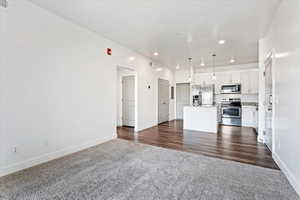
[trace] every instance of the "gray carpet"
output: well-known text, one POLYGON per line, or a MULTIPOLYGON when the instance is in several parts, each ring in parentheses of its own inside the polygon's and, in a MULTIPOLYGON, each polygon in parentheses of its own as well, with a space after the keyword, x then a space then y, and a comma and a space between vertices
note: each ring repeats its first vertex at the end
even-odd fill
POLYGON ((140 144, 117 139, 87 150, 5 177, 0 179, 0 200, 57 200, 61 199, 68 200, 121 200, 126 199, 130 200, 159 199, 166 200, 170 199, 187 200, 199 199, 204 200, 280 200, 296 200, 300 199, 280 171, 268 169, 240 163, 213 158, 140 144))

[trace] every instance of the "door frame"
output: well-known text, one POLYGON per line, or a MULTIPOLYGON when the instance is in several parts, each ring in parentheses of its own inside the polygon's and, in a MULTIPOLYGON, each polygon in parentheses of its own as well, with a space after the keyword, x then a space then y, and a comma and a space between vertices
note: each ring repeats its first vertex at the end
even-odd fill
POLYGON ((122 84, 121 92, 122 96, 121 97, 121 104, 122 110, 121 114, 122 118, 122 126, 126 126, 134 128, 135 126, 135 104, 136 106, 135 97, 135 76, 132 74, 125 75, 125 74, 121 76, 121 86, 122 84), (129 121, 125 120, 124 115, 124 111, 126 110, 126 106, 127 107, 133 107, 134 111, 133 114, 133 118, 134 122, 133 124, 127 123, 129 124, 123 122, 129 122, 131 119, 129 121), (124 101, 124 91, 128 90, 126 89, 133 90, 133 94, 134 96, 133 98, 134 106, 128 106, 131 104, 129 103, 124 101), (133 88, 128 88, 128 84, 127 87, 124 87, 127 79, 129 79, 132 83, 133 81, 133 88))
MULTIPOLYGON (((276 102, 275 85, 275 54, 276 56, 275 51, 273 48, 267 55, 264 61, 264 74, 266 70, 266 64, 268 60, 270 60, 271 66, 272 88, 272 121, 271 125, 272 129, 272 146, 271 153, 273 154, 275 151, 276 143, 275 124, 275 113, 276 111, 275 106, 276 102)), ((264 87, 264 111, 265 113, 266 108, 265 89, 266 85, 265 84, 265 76, 263 76, 264 78, 264 83, 263 81, 264 87)), ((265 123, 266 118, 266 116, 264 113, 264 121, 265 123)), ((264 125, 264 132, 266 129, 265 124, 264 125)), ((263 143, 265 144, 265 137, 263 143)))
MULTIPOLYGON (((117 80, 119 77, 119 72, 122 71, 126 71, 131 72, 130 76, 134 76, 134 83, 135 107, 135 112, 134 116, 135 120, 134 127, 134 132, 137 133, 139 129, 138 128, 138 81, 137 74, 136 70, 131 67, 127 67, 119 65, 117 65, 117 70, 116 74, 117 76, 117 80)), ((119 108, 122 113, 123 111, 123 107, 122 96, 123 98, 122 89, 123 85, 122 84, 122 77, 121 80, 118 80, 119 86, 120 87, 120 91, 119 91, 121 94, 117 100, 117 104, 120 104, 120 108, 119 108)), ((123 113, 122 114, 123 116, 123 113)))
POLYGON ((189 85, 189 98, 188 96, 189 100, 189 104, 191 104, 191 99, 192 101, 191 95, 192 91, 191 90, 191 86, 190 82, 177 82, 179 83, 175 83, 175 87, 174 91, 175 89, 174 95, 175 99, 174 97, 175 101, 174 104, 175 110, 174 108, 175 115, 175 119, 178 119, 177 112, 177 102, 178 104, 177 95, 177 85, 180 84, 185 84, 189 85))
POLYGON ((170 121, 170 105, 171 101, 170 97, 171 93, 170 95, 171 86, 170 88, 171 85, 169 80, 161 78, 158 78, 157 81, 157 115, 156 113, 157 117, 157 124, 160 124, 159 119, 159 80, 161 80, 168 81, 169 85, 168 87, 169 95, 168 99, 169 101, 168 116, 168 121, 170 121))

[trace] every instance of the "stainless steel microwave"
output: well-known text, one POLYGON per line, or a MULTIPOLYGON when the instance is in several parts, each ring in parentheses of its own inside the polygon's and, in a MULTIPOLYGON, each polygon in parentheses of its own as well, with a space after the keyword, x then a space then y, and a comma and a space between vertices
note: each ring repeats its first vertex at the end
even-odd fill
POLYGON ((221 93, 224 94, 240 94, 241 92, 241 84, 225 84, 227 85, 222 85, 221 88, 221 93))

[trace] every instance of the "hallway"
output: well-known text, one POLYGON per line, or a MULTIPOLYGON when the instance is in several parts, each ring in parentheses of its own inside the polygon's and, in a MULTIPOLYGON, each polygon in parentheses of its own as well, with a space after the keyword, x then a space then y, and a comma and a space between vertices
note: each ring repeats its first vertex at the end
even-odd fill
POLYGON ((250 164, 273 169, 278 169, 278 167, 272 158, 271 153, 264 144, 257 143, 257 136, 253 128, 242 127, 220 126, 218 134, 183 130, 183 121, 179 120, 175 120, 169 122, 163 123, 159 125, 142 131, 137 134, 134 134, 133 129, 128 127, 118 127, 118 138, 161 147, 199 154, 208 156, 250 164))

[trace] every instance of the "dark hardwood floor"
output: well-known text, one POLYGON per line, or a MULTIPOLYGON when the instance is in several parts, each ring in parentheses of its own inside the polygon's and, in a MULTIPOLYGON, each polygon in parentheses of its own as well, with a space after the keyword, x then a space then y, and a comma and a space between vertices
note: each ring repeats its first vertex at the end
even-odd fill
POLYGON ((257 143, 257 137, 254 129, 246 127, 220 126, 217 134, 202 132, 183 130, 183 123, 180 119, 168 122, 159 125, 142 131, 135 134, 133 128, 127 127, 118 127, 118 138, 124 139, 141 143, 188 152, 234 161, 251 164, 267 168, 278 169, 278 167, 272 158, 271 153, 264 144, 257 143))

